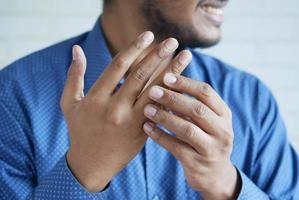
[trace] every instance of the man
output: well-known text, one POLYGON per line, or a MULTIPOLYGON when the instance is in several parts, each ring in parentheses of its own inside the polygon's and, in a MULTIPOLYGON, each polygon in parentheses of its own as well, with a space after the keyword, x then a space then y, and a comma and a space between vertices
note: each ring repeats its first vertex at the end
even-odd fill
POLYGON ((216 45, 220 38, 220 28, 223 21, 223 9, 228 1, 214 0, 179 0, 175 1, 159 0, 132 0, 128 1, 114 0, 104 2, 104 12, 92 31, 33 54, 14 63, 0 72, 0 127, 1 141, 0 149, 1 163, 0 191, 2 199, 192 199, 299 199, 299 161, 298 156, 287 140, 286 131, 275 101, 271 93, 257 78, 234 68, 214 58, 204 55, 192 48, 202 48, 216 45))

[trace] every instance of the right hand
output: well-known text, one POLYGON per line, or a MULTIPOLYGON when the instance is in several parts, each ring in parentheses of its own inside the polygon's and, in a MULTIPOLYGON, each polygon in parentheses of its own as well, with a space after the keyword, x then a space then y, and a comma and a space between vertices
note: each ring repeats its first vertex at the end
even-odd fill
MULTIPOLYGON (((152 101, 148 98, 149 87, 143 90, 156 69, 162 61, 171 56, 178 46, 178 42, 172 38, 167 39, 151 51, 129 74, 125 82, 120 89, 116 90, 117 85, 136 60, 153 41, 155 36, 150 32, 145 32, 134 41, 126 50, 122 51, 117 55, 85 96, 83 92, 84 86, 84 76, 86 69, 86 59, 83 50, 78 46, 73 46, 73 61, 69 70, 67 79, 61 101, 61 107, 65 117, 68 127, 70 139, 70 147, 67 153, 67 161, 71 170, 81 184, 89 191, 95 192, 103 190, 115 175, 127 165, 129 161, 133 159, 143 146, 147 138, 143 131, 142 126, 146 119, 143 114, 144 106, 152 101)), ((169 65, 153 82, 153 84, 162 83, 162 77, 166 72, 170 72, 180 74, 190 61, 191 57, 190 52, 186 51, 182 51, 176 58, 171 61, 169 65)))

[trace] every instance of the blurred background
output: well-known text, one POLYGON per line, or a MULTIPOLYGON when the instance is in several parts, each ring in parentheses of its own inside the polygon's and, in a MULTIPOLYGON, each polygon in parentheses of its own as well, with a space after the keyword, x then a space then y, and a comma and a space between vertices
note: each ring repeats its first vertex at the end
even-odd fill
MULTIPOLYGON (((239 0, 230 2, 226 10, 226 21, 223 27, 223 40, 218 46, 204 51, 257 76, 261 79, 270 87, 278 101, 289 132, 289 137, 292 144, 299 150, 299 37, 299 0, 239 0)), ((0 0, 0 69, 4 67, 13 61, 32 52, 81 33, 90 30, 94 24, 102 9, 102 0, 0 0)))

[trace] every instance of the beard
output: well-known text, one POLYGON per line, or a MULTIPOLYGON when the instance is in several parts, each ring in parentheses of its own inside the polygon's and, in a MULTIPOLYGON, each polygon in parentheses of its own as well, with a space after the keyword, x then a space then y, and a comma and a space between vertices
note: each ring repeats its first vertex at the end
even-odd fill
POLYGON ((187 47, 194 48, 206 48, 211 47, 219 43, 220 38, 214 39, 209 39, 201 36, 192 24, 181 23, 171 20, 171 18, 164 14, 164 13, 157 5, 154 0, 150 0, 146 1, 142 1, 141 7, 142 13, 145 19, 146 24, 146 28, 147 28, 153 32, 157 41, 160 42, 164 40, 169 37, 173 37, 177 39, 180 45, 180 50, 187 47))

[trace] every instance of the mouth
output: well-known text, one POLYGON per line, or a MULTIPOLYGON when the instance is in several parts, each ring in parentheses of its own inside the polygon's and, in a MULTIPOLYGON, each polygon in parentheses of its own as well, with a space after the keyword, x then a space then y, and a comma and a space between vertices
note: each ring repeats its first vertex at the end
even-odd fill
POLYGON ((199 2, 198 6, 206 18, 217 27, 221 26, 221 25, 224 21, 224 9, 228 2, 229 1, 211 0, 203 0, 199 2))

